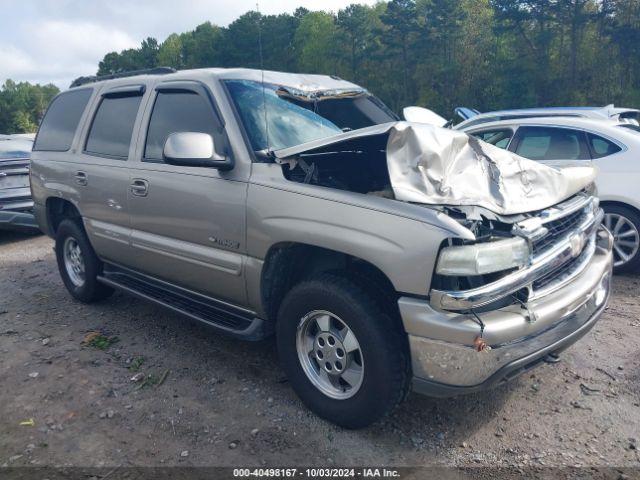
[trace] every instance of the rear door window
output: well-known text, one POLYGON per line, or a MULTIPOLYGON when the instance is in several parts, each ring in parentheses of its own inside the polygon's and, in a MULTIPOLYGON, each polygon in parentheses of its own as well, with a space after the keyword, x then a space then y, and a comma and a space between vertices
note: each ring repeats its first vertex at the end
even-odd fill
POLYGON ((485 142, 493 145, 500 148, 505 149, 508 145, 514 133, 509 129, 493 129, 472 133, 471 135, 485 142))
POLYGON ((59 95, 53 99, 41 123, 37 136, 33 150, 50 151, 66 151, 70 149, 73 139, 81 117, 87 105, 92 93, 92 89, 88 88, 72 90, 59 95))
POLYGON ((592 156, 595 159, 600 158, 614 154, 622 150, 622 148, 616 144, 600 136, 591 133, 587 133, 588 141, 591 148, 592 156))
POLYGON ((180 132, 191 132, 208 133, 213 137, 216 150, 224 144, 222 132, 218 127, 214 112, 209 100, 196 92, 185 90, 169 90, 167 91, 159 91, 156 98, 149 124, 144 154, 144 160, 159 162, 163 161, 163 149, 167 138, 170 134, 180 132))
POLYGON ((591 158, 585 142, 585 136, 584 132, 572 129, 549 127, 521 127, 518 131, 518 140, 515 153, 529 159, 536 160, 587 160, 591 158))
POLYGON ((142 97, 139 93, 113 96, 105 96, 102 100, 95 115, 87 140, 85 149, 86 153, 118 159, 127 159, 135 121, 142 97))

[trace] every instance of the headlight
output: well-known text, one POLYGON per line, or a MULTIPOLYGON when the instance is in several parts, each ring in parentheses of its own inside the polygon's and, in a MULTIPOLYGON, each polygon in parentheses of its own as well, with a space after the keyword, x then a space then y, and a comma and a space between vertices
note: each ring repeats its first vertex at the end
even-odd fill
POLYGON ((525 266, 529 262, 530 250, 525 238, 516 237, 508 239, 470 245, 447 247, 441 250, 436 269, 437 274, 452 276, 470 276, 481 275, 525 266))

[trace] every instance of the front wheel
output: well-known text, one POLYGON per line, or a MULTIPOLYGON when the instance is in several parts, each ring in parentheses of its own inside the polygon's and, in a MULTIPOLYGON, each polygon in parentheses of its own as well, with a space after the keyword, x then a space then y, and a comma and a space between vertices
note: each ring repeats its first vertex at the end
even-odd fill
POLYGON ((306 405, 319 416, 346 428, 359 428, 367 426, 392 411, 405 397, 409 389, 411 376, 406 336, 371 294, 346 278, 325 274, 299 284, 286 295, 279 311, 277 330, 278 351, 284 369, 294 390, 306 405))
POLYGON ((612 233, 613 240, 614 271, 617 273, 638 271, 640 267, 640 216, 633 210, 625 206, 611 205, 606 205, 603 207, 605 212, 604 223, 605 227, 612 233))

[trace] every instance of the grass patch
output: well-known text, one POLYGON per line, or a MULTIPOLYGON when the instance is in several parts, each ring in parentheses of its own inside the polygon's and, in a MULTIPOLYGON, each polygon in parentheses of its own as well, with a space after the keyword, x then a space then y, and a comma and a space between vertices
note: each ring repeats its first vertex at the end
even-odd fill
POLYGON ((159 380, 160 380, 158 376, 154 374, 148 374, 142 382, 137 388, 137 389, 141 389, 146 387, 150 387, 155 385, 158 384, 159 380))
POLYGON ((144 357, 139 356, 141 357, 135 357, 131 362, 128 368, 130 371, 134 372, 138 372, 144 363, 145 360, 144 357))
POLYGON ((116 336, 110 337, 106 336, 99 332, 91 332, 86 335, 83 341, 84 344, 88 345, 101 350, 105 350, 120 340, 116 336))

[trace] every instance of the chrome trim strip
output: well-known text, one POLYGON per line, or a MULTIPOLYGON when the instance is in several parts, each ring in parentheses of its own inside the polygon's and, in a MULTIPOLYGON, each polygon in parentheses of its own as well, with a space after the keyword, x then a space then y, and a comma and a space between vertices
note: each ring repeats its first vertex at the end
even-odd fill
POLYGON ((596 201, 596 197, 579 195, 571 198, 571 199, 548 209, 542 211, 536 218, 540 218, 543 225, 567 216, 577 211, 586 207, 596 201))
POLYGON ((588 266, 596 250, 596 238, 591 238, 587 243, 587 245, 581 254, 576 263, 568 274, 564 277, 558 278, 542 288, 538 289, 532 289, 527 300, 530 301, 535 300, 543 297, 558 289, 563 287, 569 283, 588 266))
POLYGON ((481 307, 507 296, 531 285, 534 281, 551 273, 575 257, 571 243, 571 238, 578 233, 583 233, 590 239, 602 221, 604 213, 600 208, 595 215, 591 215, 578 227, 569 232, 554 246, 533 259, 529 266, 507 275, 496 281, 477 288, 461 291, 450 291, 432 290, 430 294, 431 305, 435 308, 458 311, 481 307))

